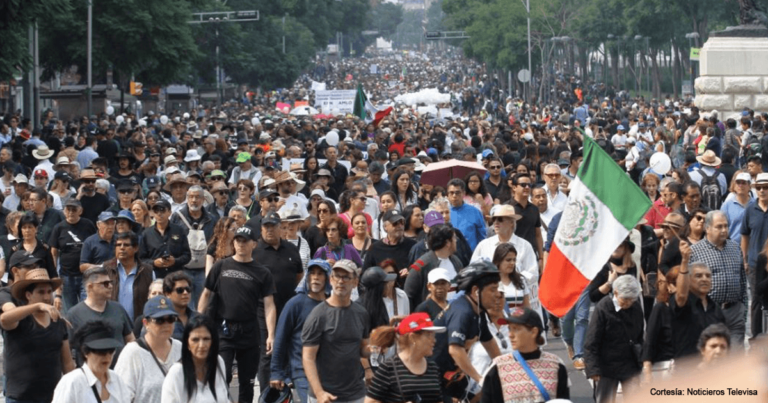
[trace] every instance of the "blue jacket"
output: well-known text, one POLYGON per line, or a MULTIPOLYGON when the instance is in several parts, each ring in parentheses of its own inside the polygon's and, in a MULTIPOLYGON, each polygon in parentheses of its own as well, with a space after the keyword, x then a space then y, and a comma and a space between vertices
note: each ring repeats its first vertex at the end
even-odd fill
POLYGON ((271 372, 270 380, 281 380, 288 384, 292 380, 305 377, 302 360, 302 345, 301 334, 306 319, 314 308, 322 302, 308 297, 309 287, 306 281, 308 277, 310 267, 319 266, 326 272, 326 294, 330 294, 330 282, 331 266, 323 260, 314 259, 309 261, 301 282, 296 289, 297 294, 286 303, 278 319, 270 366, 271 372))

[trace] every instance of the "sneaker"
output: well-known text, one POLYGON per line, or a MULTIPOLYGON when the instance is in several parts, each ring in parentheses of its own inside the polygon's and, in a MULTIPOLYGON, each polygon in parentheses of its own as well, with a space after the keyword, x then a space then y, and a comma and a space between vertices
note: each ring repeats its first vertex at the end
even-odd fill
POLYGON ((569 358, 569 359, 573 360, 574 356, 575 355, 574 350, 572 345, 567 345, 567 350, 569 358))
POLYGON ((584 370, 585 368, 585 363, 583 358, 579 357, 574 360, 573 361, 574 368, 577 370, 584 370))

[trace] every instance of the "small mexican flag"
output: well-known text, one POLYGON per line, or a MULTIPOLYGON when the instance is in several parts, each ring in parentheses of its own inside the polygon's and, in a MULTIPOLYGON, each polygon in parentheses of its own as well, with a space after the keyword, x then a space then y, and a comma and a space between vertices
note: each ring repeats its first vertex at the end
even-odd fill
POLYGON ((584 157, 576 177, 571 184, 569 197, 553 242, 540 284, 540 300, 548 311, 559 317, 564 316, 577 301, 581 293, 609 259, 611 255, 650 208, 652 202, 603 149, 588 137, 584 135, 584 157))

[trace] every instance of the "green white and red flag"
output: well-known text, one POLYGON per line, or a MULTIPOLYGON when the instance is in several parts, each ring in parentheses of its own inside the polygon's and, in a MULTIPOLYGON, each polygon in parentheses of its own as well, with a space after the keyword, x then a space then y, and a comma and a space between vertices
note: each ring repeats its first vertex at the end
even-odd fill
POLYGON ((568 201, 562 215, 541 280, 539 298, 545 308, 558 317, 564 316, 577 301, 581 293, 609 259, 614 250, 619 246, 650 208, 652 203, 643 192, 598 144, 584 135, 584 157, 575 179, 571 182, 568 201))

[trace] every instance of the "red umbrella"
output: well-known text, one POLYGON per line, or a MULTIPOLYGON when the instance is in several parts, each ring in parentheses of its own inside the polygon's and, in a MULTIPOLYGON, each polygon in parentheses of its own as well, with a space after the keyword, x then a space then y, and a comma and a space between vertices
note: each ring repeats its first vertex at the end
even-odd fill
POLYGON ((459 178, 463 179, 468 173, 475 171, 484 176, 486 170, 480 163, 465 161, 461 160, 451 159, 451 160, 428 164, 422 173, 420 183, 436 186, 446 186, 450 179, 455 178, 459 178))

